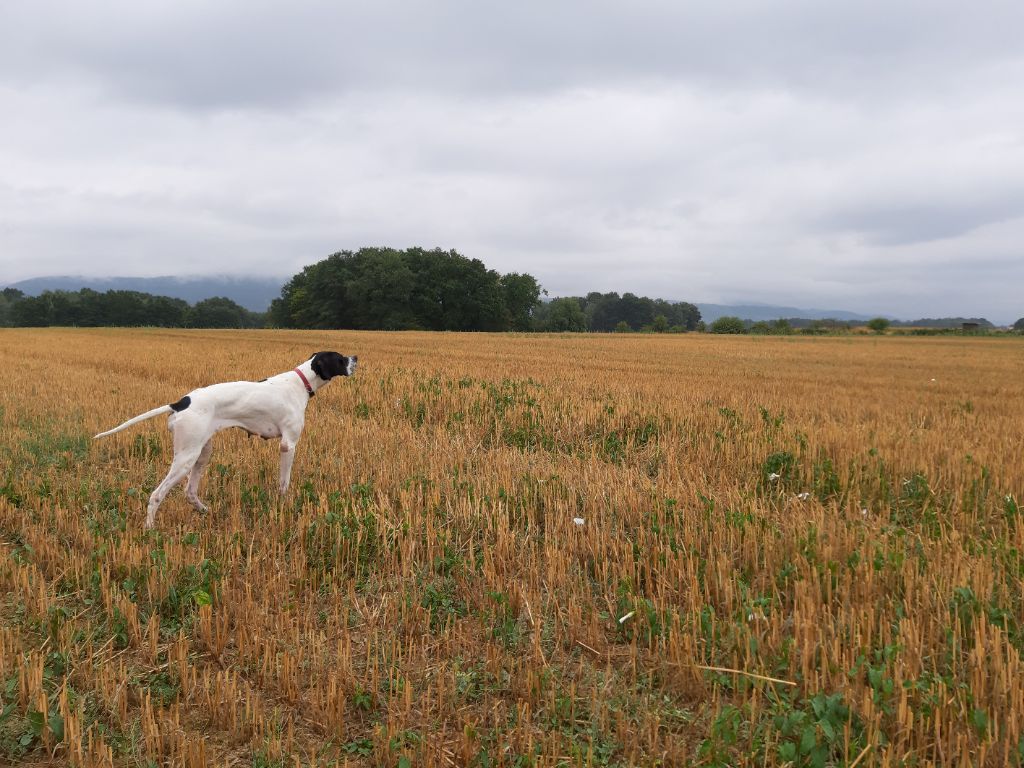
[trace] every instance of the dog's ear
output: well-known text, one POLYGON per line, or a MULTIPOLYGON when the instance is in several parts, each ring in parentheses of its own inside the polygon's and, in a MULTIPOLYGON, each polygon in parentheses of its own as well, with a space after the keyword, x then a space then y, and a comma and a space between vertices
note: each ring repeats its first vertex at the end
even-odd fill
POLYGON ((318 352, 313 354, 310 359, 311 361, 311 368, 314 374, 315 374, 320 378, 326 381, 330 378, 324 369, 323 364, 323 357, 325 353, 321 352, 318 352))

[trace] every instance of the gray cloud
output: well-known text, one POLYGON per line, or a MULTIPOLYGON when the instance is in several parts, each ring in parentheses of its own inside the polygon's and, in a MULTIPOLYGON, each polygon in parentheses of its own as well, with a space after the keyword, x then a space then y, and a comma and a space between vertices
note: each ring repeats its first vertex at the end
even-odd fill
POLYGON ((988 2, 983 10, 960 3, 641 3, 483 4, 465 1, 424 4, 384 3, 6 3, 0 12, 0 282, 47 273, 140 274, 239 272, 286 275, 334 250, 377 244, 455 247, 500 269, 532 271, 553 294, 618 289, 692 300, 752 300, 916 315, 979 314, 1010 321, 1024 313, 1016 294, 1024 220, 1024 108, 1017 92, 1024 70, 1018 39, 1024 13, 1020 3, 988 2))

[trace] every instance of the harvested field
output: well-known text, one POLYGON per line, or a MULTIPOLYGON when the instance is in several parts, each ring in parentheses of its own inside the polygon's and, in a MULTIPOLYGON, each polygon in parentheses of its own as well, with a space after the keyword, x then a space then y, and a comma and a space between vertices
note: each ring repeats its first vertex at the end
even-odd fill
POLYGON ((86 766, 214 765, 269 766, 828 765, 1017 765, 1024 754, 1024 516, 1024 347, 1018 340, 591 335, 562 336, 286 331, 46 330, 0 330, 0 762, 86 766), (94 443, 90 436, 207 383, 271 376, 326 348, 360 356, 357 376, 333 381, 311 401, 288 496, 276 497, 277 447, 235 430, 218 435, 202 495, 211 512, 199 515, 176 490, 161 507, 155 532, 142 530, 146 497, 170 464, 170 438, 163 417, 94 443))

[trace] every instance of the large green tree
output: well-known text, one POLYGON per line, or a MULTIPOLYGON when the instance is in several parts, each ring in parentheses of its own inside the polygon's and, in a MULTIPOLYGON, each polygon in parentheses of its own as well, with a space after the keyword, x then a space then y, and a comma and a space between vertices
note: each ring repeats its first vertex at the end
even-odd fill
POLYGON ((742 334, 746 332, 746 327, 744 322, 740 317, 726 315, 718 318, 710 325, 708 330, 712 333, 721 334, 742 334))
POLYGON ((877 334, 884 333, 891 323, 887 318, 881 317, 871 318, 867 323, 867 327, 877 334))
POLYGON ((531 327, 532 317, 539 303, 542 288, 533 276, 523 273, 507 273, 500 278, 499 283, 512 331, 529 331, 531 327))
POLYGON ((579 300, 573 297, 553 299, 549 304, 541 330, 553 332, 581 332, 587 330, 587 319, 580 305, 579 300))
POLYGON ((252 313, 229 298, 223 297, 212 297, 198 302, 187 311, 185 318, 185 326, 193 328, 251 328, 256 326, 257 322, 252 313))
POLYGON ((447 331, 496 331, 528 329, 533 311, 539 302, 540 288, 533 276, 515 273, 503 276, 487 267, 479 259, 469 259, 455 251, 411 249, 364 248, 354 252, 344 250, 308 267, 283 286, 281 297, 273 302, 269 315, 274 324, 285 327, 380 329, 417 329, 447 331))

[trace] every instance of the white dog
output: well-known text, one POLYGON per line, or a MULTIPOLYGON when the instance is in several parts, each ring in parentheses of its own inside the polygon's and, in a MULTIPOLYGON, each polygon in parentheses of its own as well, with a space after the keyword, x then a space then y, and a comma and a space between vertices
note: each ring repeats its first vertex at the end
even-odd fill
POLYGON ((295 448, 303 430, 305 410, 309 400, 317 390, 335 376, 349 376, 355 372, 357 356, 347 357, 335 352, 318 352, 295 368, 260 382, 241 381, 221 383, 194 390, 176 402, 156 408, 133 418, 114 428, 96 435, 94 439, 116 433, 132 425, 165 413, 170 413, 168 425, 173 434, 174 458, 168 474, 152 493, 148 502, 146 528, 153 528, 157 510, 169 491, 187 475, 186 498, 201 512, 207 509, 197 495, 202 474, 210 460, 212 435, 221 429, 239 427, 264 439, 281 438, 279 491, 283 494, 288 489, 295 448))

